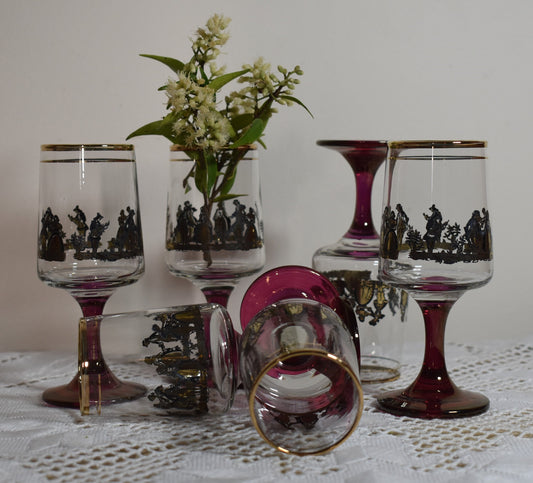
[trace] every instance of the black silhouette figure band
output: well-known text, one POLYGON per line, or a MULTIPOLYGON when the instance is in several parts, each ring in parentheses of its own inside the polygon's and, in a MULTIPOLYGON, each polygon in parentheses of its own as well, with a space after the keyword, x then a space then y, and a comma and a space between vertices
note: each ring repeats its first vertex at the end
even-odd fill
POLYGON ((397 259, 400 251, 409 250, 408 256, 413 259, 435 261, 441 263, 452 264, 458 262, 474 262, 492 259, 492 237, 488 209, 474 210, 463 229, 459 223, 452 223, 448 220, 444 222, 441 211, 433 204, 429 209, 429 213, 422 213, 426 221, 424 235, 409 223, 409 218, 400 204, 396 204, 396 210, 392 210, 390 206, 385 207, 382 219, 382 230, 381 257, 389 259, 397 259))
POLYGON ((81 260, 94 259, 112 261, 120 259, 142 256, 143 252, 142 236, 139 222, 137 219, 135 210, 128 206, 125 210, 121 210, 118 220, 118 229, 115 236, 107 240, 107 248, 102 250, 104 235, 110 227, 110 221, 104 221, 104 216, 98 212, 92 219, 88 226, 86 214, 77 204, 73 210, 74 215, 67 215, 70 222, 74 224, 76 228, 75 232, 67 236, 58 216, 53 213, 51 207, 47 208, 41 219, 40 243, 38 257, 48 261, 65 261, 67 251, 74 250, 74 259, 81 260))
POLYGON ((257 211, 250 207, 248 208, 234 198, 233 203, 234 208, 232 214, 228 215, 224 200, 218 203, 211 219, 205 206, 201 208, 198 218, 194 215, 198 210, 192 205, 190 201, 186 201, 177 207, 175 226, 170 226, 168 233, 167 250, 203 250, 207 248, 217 250, 249 250, 263 247, 263 240, 257 222, 257 211))

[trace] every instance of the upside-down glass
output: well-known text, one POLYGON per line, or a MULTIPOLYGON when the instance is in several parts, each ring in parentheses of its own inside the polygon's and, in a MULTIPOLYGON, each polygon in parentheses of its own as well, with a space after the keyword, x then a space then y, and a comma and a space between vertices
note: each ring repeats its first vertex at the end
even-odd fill
MULTIPOLYGON (((84 316, 100 315, 107 300, 117 288, 136 282, 144 272, 143 248, 134 149, 132 145, 94 144, 76 145, 45 145, 41 146, 38 247, 37 268, 39 278, 50 286, 67 290, 78 302, 84 316)), ((99 377, 102 401, 113 402, 137 398, 145 392, 144 386, 122 382, 108 369, 101 352, 98 329, 88 332, 89 357, 87 370, 99 377)), ((48 389, 43 394, 44 401, 52 405, 79 407, 79 373, 71 382, 65 385, 48 389)))
POLYGON ((486 191, 486 143, 482 141, 402 141, 390 143, 387 163, 381 234, 380 275, 384 282, 405 290, 416 300, 423 313, 426 333, 424 361, 418 377, 407 389, 387 393, 378 397, 378 406, 394 414, 425 418, 451 418, 478 414, 487 410, 490 402, 484 395, 460 389, 451 381, 446 368, 444 349, 444 334, 448 313, 453 305, 465 291, 483 286, 490 280, 493 272, 492 240, 486 191))
POLYGON ((359 362, 357 327, 351 311, 340 298, 332 284, 324 277, 309 268, 297 266, 285 266, 268 271, 251 284, 244 297, 241 306, 241 324, 244 330, 241 340, 241 378, 249 400, 249 408, 253 423, 261 436, 273 446, 281 451, 298 455, 323 453, 341 444, 355 430, 362 412, 363 400, 359 374, 359 362))
POLYGON ((198 156, 194 149, 185 151, 182 146, 173 145, 170 150, 170 174, 168 192, 165 260, 169 270, 174 276, 187 278, 200 288, 208 301, 227 306, 228 299, 239 279, 257 273, 265 264, 265 254, 257 150, 255 146, 246 145, 239 148, 222 150, 218 154, 219 172, 223 170, 231 180, 231 188, 228 194, 221 181, 226 178, 219 175, 211 189, 213 196, 207 199, 198 188, 196 181, 187 178, 194 164, 193 157, 198 156), (188 188, 183 184, 188 180, 188 188))
MULTIPOLYGON (((90 364, 90 331, 99 331, 101 335, 102 350, 108 364, 118 375, 147 387, 147 397, 135 401, 135 409, 144 408, 149 412, 155 410, 165 414, 188 415, 219 414, 228 410, 232 405, 237 384, 238 372, 238 361, 237 344, 231 320, 226 310, 218 304, 201 304, 82 318, 79 324, 80 408, 82 415, 89 415, 93 409, 99 414, 102 410, 101 385, 98 376, 86 369, 90 364)), ((128 405, 120 405, 119 411, 128 412, 128 405)))
MULTIPOLYGON (((320 248, 313 255, 313 267, 328 278, 335 286, 341 297, 349 303, 357 317, 361 344, 361 379, 363 383, 378 383, 396 380, 400 375, 400 366, 403 344, 403 336, 408 307, 408 298, 407 293, 385 284, 378 279, 379 235, 374 227, 372 215, 372 192, 375 185, 376 174, 387 158, 388 145, 386 141, 368 140, 318 140, 318 145, 340 153, 348 163, 353 172, 355 184, 355 207, 349 230, 336 242, 320 248)), ((335 203, 330 203, 333 210, 341 203, 340 199, 335 203)))

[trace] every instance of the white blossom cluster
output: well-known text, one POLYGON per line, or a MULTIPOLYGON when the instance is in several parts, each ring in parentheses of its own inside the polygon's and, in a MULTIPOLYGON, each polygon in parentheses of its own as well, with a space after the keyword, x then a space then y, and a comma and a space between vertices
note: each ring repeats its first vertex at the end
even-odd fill
POLYGON ((218 67, 215 61, 220 53, 220 48, 229 40, 229 35, 225 31, 231 19, 215 13, 207 22, 205 28, 199 28, 192 42, 193 57, 177 75, 177 79, 169 79, 165 89, 168 99, 167 106, 173 114, 173 129, 178 138, 189 148, 199 148, 215 152, 220 149, 231 145, 241 134, 242 127, 234 127, 232 122, 237 116, 250 115, 254 118, 260 118, 266 121, 276 110, 272 103, 290 105, 293 90, 300 81, 294 76, 301 76, 303 72, 298 65, 291 71, 279 66, 278 70, 280 77, 272 73, 270 65, 260 58, 252 65, 243 65, 244 73, 237 78, 239 82, 245 84, 243 88, 224 97, 224 103, 217 99, 217 91, 210 86, 210 82, 225 73, 225 67, 218 67))

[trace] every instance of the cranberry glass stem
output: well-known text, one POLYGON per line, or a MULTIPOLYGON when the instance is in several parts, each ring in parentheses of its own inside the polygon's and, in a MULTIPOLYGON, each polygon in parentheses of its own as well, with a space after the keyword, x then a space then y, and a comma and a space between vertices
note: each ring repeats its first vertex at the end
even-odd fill
MULTIPOLYGON (((46 403, 57 406, 68 407, 74 408, 79 407, 79 395, 80 383, 78 372, 68 384, 47 389, 43 394, 43 399, 46 403)), ((100 340, 99 325, 92 328, 87 341, 89 360, 88 372, 106 375, 99 378, 105 382, 107 386, 116 379, 106 366, 102 354, 100 340)), ((84 297, 74 296, 80 307, 84 317, 89 317, 101 315, 105 304, 111 294, 98 297, 84 297)))
POLYGON ((463 292, 457 292, 454 297, 446 300, 436 301, 416 300, 423 311, 426 332, 424 361, 419 374, 414 382, 404 390, 390 391, 378 397, 378 405, 386 411, 397 415, 424 418, 453 418, 471 416, 483 413, 489 408, 490 402, 484 395, 458 388, 451 380, 446 369, 444 350, 444 336, 446 323, 449 311, 463 292))
POLYGON ((444 352, 445 328, 449 311, 457 299, 442 301, 417 301, 423 312, 425 328, 425 351, 423 364, 420 372, 415 382, 411 385, 410 390, 419 394, 426 394, 426 397, 437 392, 441 394, 448 394, 453 393, 456 388, 450 379, 447 371, 444 352))
POLYGON ((344 236, 348 238, 378 238, 378 235, 373 224, 371 208, 371 202, 372 188, 374 180, 375 171, 362 171, 358 165, 351 165, 354 171, 356 187, 356 201, 354 218, 348 231, 344 236))
POLYGON ((387 153, 387 145, 385 142, 373 141, 353 141, 346 145, 339 146, 337 149, 348 162, 355 176, 356 196, 354 216, 350 227, 344 237, 353 239, 358 238, 375 239, 379 238, 373 223, 372 216, 372 190, 376 172, 386 159, 387 153))
POLYGON ((373 225, 371 204, 374 179, 378 169, 386 160, 388 149, 387 141, 355 140, 318 140, 317 145, 337 151, 347 160, 355 176, 356 194, 355 211, 351 226, 343 238, 354 239, 379 239, 378 234, 373 225))
POLYGON ((82 414, 88 414, 90 405, 95 404, 100 412, 100 405, 135 399, 145 394, 146 388, 138 383, 122 381, 115 376, 106 363, 102 352, 100 331, 102 319, 97 316, 102 315, 104 306, 109 296, 102 297, 76 297, 84 316, 85 324, 80 324, 79 357, 79 373, 76 379, 78 388, 82 414))
MULTIPOLYGON (((119 382, 106 365, 102 352, 100 336, 100 322, 94 322, 87 325, 86 351, 88 358, 88 373, 100 378, 100 383, 103 388, 116 386, 119 382)), ((105 304, 110 296, 104 296, 102 297, 75 297, 81 308, 84 318, 102 315, 105 304)))
POLYGON ((235 286, 218 286, 216 287, 202 287, 201 289, 208 303, 216 303, 226 308, 227 308, 229 298, 235 286))

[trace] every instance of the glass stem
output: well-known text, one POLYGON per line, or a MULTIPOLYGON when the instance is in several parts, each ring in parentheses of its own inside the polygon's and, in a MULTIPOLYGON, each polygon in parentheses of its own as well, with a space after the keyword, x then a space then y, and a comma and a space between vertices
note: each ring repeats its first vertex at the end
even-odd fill
POLYGON ((355 178, 356 194, 355 211, 351 226, 345 236, 349 238, 368 238, 377 239, 378 235, 375 229, 372 218, 372 208, 371 204, 372 198, 372 191, 375 175, 383 159, 377 160, 356 155, 350 155, 346 154, 345 157, 349 163, 353 171, 355 178))
POLYGON ((229 298, 235 286, 218 286, 216 287, 202 287, 201 289, 208 303, 216 303, 226 308, 227 308, 229 298))
MULTIPOLYGON (((119 383, 107 366, 104 359, 101 346, 100 331, 100 322, 91 322, 87 324, 87 331, 85 353, 87 358, 88 368, 86 368, 86 373, 99 377, 101 386, 104 388, 113 387, 119 383)), ((110 296, 103 296, 101 297, 75 297, 81 308, 84 317, 92 317, 102 315, 105 304, 110 296)))
POLYGON ((445 337, 445 329, 448 315, 450 310, 461 294, 457 294, 456 298, 450 300, 436 301, 423 301, 417 300, 423 314, 425 327, 425 350, 422 368, 417 378, 408 390, 414 391, 418 394, 425 393, 429 395, 434 394, 450 394, 458 390, 449 377, 446 366, 444 345, 445 337))

